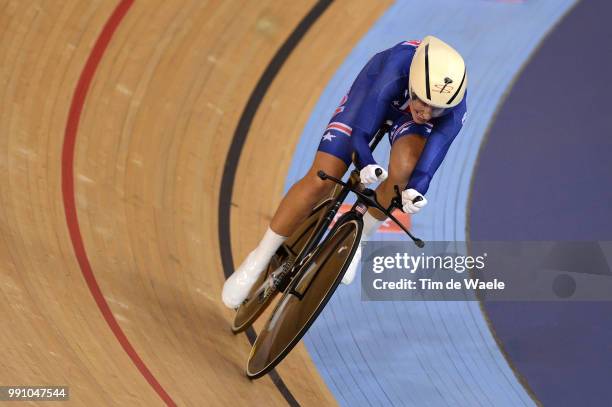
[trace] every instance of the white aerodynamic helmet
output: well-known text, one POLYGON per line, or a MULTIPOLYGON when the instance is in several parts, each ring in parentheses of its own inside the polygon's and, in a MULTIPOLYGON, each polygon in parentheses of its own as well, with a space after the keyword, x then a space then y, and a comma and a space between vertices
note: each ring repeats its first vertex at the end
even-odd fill
POLYGON ((438 110, 451 108, 459 104, 463 99, 467 85, 467 76, 465 63, 461 55, 452 47, 434 36, 426 36, 417 48, 410 67, 409 86, 411 97, 415 95, 422 101, 438 110))

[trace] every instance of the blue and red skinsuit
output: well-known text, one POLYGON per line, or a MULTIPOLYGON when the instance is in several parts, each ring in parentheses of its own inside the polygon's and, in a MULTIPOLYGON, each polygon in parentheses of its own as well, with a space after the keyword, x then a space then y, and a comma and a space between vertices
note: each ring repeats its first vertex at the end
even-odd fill
POLYGON ((452 142, 462 128, 466 113, 466 97, 459 105, 444 112, 443 116, 431 119, 428 123, 418 124, 413 121, 408 105, 408 84, 410 64, 420 41, 405 41, 373 56, 358 75, 347 94, 342 100, 329 123, 319 145, 318 150, 332 154, 350 165, 353 151, 357 153, 357 165, 359 169, 367 165, 376 163, 370 151, 368 144, 382 124, 390 119, 393 123, 389 136, 391 144, 403 136, 414 134, 420 135, 426 138, 426 144, 406 188, 413 188, 422 194, 426 194, 431 179, 443 160, 452 142))

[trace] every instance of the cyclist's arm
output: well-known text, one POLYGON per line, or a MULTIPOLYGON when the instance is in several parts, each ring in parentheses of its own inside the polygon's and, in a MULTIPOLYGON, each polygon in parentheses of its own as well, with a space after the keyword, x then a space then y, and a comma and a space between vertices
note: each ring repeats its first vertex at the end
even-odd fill
POLYGON ((353 148, 357 155, 357 167, 360 169, 371 164, 376 164, 369 146, 369 141, 371 137, 381 126, 386 118, 386 114, 393 99, 406 86, 407 78, 403 76, 389 80, 389 77, 383 73, 379 76, 379 80, 375 81, 371 86, 366 95, 358 111, 358 116, 351 135, 351 143, 353 148))
POLYGON ((414 169, 406 189, 412 188, 424 195, 427 191, 432 178, 444 159, 453 141, 458 134, 462 127, 466 112, 466 99, 445 117, 439 119, 428 138, 423 151, 414 169))
POLYGON ((356 154, 355 161, 356 168, 360 170, 368 165, 372 164, 376 164, 369 146, 369 134, 365 132, 358 128, 354 128, 351 137, 351 144, 356 154))

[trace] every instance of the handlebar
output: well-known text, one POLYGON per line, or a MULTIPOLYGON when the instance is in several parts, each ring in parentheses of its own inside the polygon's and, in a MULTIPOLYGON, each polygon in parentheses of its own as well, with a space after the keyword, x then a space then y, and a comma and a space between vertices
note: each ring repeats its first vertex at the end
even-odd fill
MULTIPOLYGON (((390 213, 395 209, 402 209, 402 203, 401 194, 397 185, 394 186, 396 196, 393 197, 388 208, 385 208, 378 202, 375 191, 368 188, 362 190, 355 188, 352 182, 347 183, 341 180, 327 174, 324 171, 320 170, 316 174, 323 180, 330 180, 348 189, 359 197, 366 205, 377 208, 401 228, 413 241, 417 247, 421 248, 425 245, 424 241, 416 237, 398 220, 390 213)), ((415 203, 423 199, 420 195, 412 201, 415 203)))

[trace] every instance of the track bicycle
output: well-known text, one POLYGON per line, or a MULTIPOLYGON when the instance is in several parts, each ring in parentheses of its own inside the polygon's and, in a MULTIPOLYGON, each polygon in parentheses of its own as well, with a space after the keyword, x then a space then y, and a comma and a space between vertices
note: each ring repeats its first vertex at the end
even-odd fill
MULTIPOLYGON (((341 196, 341 189, 336 187, 331 195, 316 205, 307 218, 281 246, 272 258, 266 269, 258 278, 245 300, 237 310, 231 329, 234 334, 242 332, 248 328, 261 315, 274 299, 279 292, 283 292, 296 272, 319 242, 324 235, 348 193, 341 196)), ((369 145, 372 152, 390 128, 392 122, 388 121, 382 125, 369 145)))
MULTIPOLYGON (((369 207, 375 207, 397 224, 421 248, 425 242, 413 236, 393 215, 392 210, 402 207, 400 189, 395 185, 396 195, 386 209, 378 202, 375 192, 360 183, 358 171, 354 170, 346 183, 319 170, 318 177, 336 183, 334 194, 317 205, 310 215, 279 249, 252 289, 244 303, 238 308, 232 328, 233 333, 244 331, 265 309, 280 291, 283 295, 254 343, 249 359, 246 372, 247 376, 254 379, 263 376, 275 367, 299 341, 320 313, 339 284, 355 253, 360 241, 363 226, 362 217, 369 207), (357 200, 349 211, 342 215, 327 234, 328 230, 340 207, 350 192, 357 194, 357 200)), ((376 134, 370 146, 372 152, 391 125, 388 121, 376 134)))

